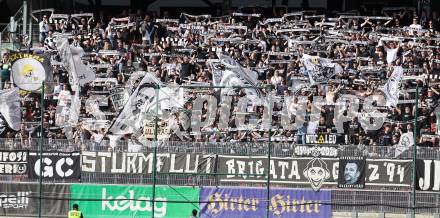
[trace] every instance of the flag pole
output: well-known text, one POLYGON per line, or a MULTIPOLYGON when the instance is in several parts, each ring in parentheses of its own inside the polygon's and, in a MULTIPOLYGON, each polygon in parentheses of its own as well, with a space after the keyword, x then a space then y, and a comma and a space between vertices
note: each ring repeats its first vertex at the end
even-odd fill
POLYGON ((416 205, 416 168, 417 148, 417 126, 418 114, 419 94, 419 86, 417 83, 416 90, 416 98, 415 115, 413 133, 413 141, 414 139, 413 148, 413 159, 412 157, 413 166, 412 164, 413 169, 412 174, 413 174, 412 183, 412 218, 415 218, 416 213, 415 209, 416 205))
POLYGON ((267 166, 267 170, 266 193, 266 217, 269 218, 270 216, 270 188, 271 180, 270 175, 271 177, 270 170, 271 155, 272 151, 271 149, 272 145, 271 141, 272 129, 272 85, 269 85, 268 89, 269 93, 268 92, 269 98, 269 128, 268 145, 268 149, 267 160, 268 158, 267 166))
MULTIPOLYGON (((38 150, 39 152, 39 158, 40 162, 42 160, 43 140, 44 126, 43 128, 44 118, 44 99, 45 85, 44 80, 42 83, 40 105, 41 110, 40 113, 41 116, 40 121, 40 134, 38 150)), ((38 217, 41 218, 42 211, 42 192, 43 194, 42 185, 42 170, 43 172, 42 164, 40 164, 39 171, 39 183, 38 188, 39 192, 38 203, 38 217)))
POLYGON ((152 191, 152 218, 154 218, 155 208, 156 189, 156 185, 157 181, 156 182, 157 172, 156 166, 157 164, 157 156, 158 136, 158 111, 159 103, 158 105, 159 98, 158 100, 160 86, 157 83, 154 88, 155 90, 156 100, 155 119, 154 137, 153 146, 154 151, 153 152, 153 170, 152 177, 153 182, 152 191))

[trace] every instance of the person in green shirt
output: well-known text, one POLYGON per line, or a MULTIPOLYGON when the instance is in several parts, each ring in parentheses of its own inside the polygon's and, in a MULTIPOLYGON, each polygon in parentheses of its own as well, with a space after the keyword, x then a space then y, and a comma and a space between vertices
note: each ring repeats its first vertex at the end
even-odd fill
POLYGON ((7 82, 8 83, 10 80, 10 61, 9 57, 10 57, 8 52, 6 52, 3 56, 2 62, 0 64, 0 89, 4 89, 7 82))
POLYGON ((82 213, 79 209, 79 208, 78 204, 73 204, 72 210, 70 210, 68 214, 68 218, 84 218, 82 213))

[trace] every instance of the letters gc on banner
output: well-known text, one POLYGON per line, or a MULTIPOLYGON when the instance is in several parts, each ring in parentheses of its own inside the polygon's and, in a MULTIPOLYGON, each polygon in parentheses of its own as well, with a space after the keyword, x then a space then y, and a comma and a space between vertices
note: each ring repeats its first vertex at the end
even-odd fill
POLYGON ((29 152, 29 166, 28 175, 29 179, 36 179, 41 176, 46 179, 53 179, 57 180, 66 179, 80 179, 81 172, 80 165, 80 152, 42 152, 42 158, 40 159, 38 152, 29 152), (41 168, 41 175, 40 172, 40 166, 41 168))

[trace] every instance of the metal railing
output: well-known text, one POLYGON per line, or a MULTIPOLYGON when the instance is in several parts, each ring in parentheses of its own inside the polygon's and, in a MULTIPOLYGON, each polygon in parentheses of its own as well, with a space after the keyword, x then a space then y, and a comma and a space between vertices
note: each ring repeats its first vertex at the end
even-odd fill
POLYGON ((16 48, 16 45, 19 44, 19 39, 18 35, 22 34, 23 36, 26 31, 27 26, 25 20, 28 19, 27 8, 27 4, 23 4, 15 14, 10 18, 10 22, 3 28, 0 34, 0 48, 2 49, 6 48, 8 49, 12 49, 16 48), (9 43, 9 47, 3 47, 6 45, 3 43, 9 43))
MULTIPOLYGON (((267 155, 269 142, 193 142, 171 141, 163 141, 158 143, 157 152, 176 152, 206 154, 231 155, 249 155, 258 156, 267 155)), ((99 143, 88 140, 79 141, 64 139, 43 139, 43 150, 48 151, 76 151, 80 150, 89 151, 107 151, 130 152, 151 152, 153 147, 154 142, 150 142, 141 145, 133 143, 129 140, 120 140, 115 143, 110 143, 117 145, 113 148, 108 140, 99 143)), ((398 154, 396 147, 352 145, 324 145, 337 148, 339 156, 364 156, 368 158, 408 159, 412 159, 413 152, 411 148, 398 154)), ((20 149, 37 150, 38 146, 39 138, 22 139, 18 138, 0 138, 0 149, 5 150, 13 150, 20 149)), ((271 155, 274 157, 295 157, 295 146, 302 146, 301 144, 287 143, 271 143, 272 150, 271 155)), ((428 159, 440 159, 440 147, 423 147, 417 146, 417 158, 428 159)))

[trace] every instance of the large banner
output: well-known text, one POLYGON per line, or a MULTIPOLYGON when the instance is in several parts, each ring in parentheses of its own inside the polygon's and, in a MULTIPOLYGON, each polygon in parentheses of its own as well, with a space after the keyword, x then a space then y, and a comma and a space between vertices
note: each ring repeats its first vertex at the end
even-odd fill
POLYGON ((27 163, 28 153, 27 151, 19 150, 16 150, 12 151, 0 151, 0 175, 19 175, 26 174, 27 172, 27 163))
MULTIPOLYGON (((266 199, 267 193, 266 189, 258 188, 225 188, 207 187, 201 189, 200 196, 200 218, 209 218, 214 217, 218 218, 227 217, 241 218, 254 217, 266 217, 266 210, 267 206, 266 199)), ((331 191, 324 191, 314 192, 310 190, 284 189, 270 189, 269 211, 270 217, 274 217, 279 218, 283 217, 314 218, 327 218, 331 217, 331 191)))
MULTIPOLYGON (((322 184, 333 185, 337 184, 339 171, 339 159, 335 158, 313 158, 309 157, 305 158, 271 158, 270 167, 268 170, 267 160, 267 156, 234 156, 218 155, 217 172, 221 174, 219 181, 230 183, 241 183, 245 182, 254 183, 263 183, 267 182, 267 174, 269 173, 271 178, 271 182, 275 184, 310 184, 314 190, 318 191, 322 184)), ((377 159, 366 159, 366 166, 365 185, 382 186, 386 186, 409 187, 411 183, 411 160, 377 159)))
POLYGON ((200 189, 189 187, 164 187, 156 186, 155 199, 158 202, 152 203, 152 186, 121 186, 101 185, 79 184, 73 184, 71 187, 72 192, 70 205, 77 203, 80 207, 81 211, 88 217, 110 217, 127 218, 150 217, 154 206, 154 217, 188 217, 193 209, 198 209, 198 205, 200 189))
MULTIPOLYGON (((15 216, 37 216, 38 208, 38 198, 39 192, 37 183, 0 183, 0 216, 12 217, 15 216)), ((57 184, 43 184, 42 187, 43 198, 42 205, 42 216, 66 216, 70 206, 63 199, 67 198, 70 194, 69 185, 57 184)))
POLYGON ((29 179, 36 179, 40 177, 40 166, 41 168, 42 177, 46 179, 53 179, 57 180, 68 179, 80 179, 81 172, 80 165, 80 152, 55 152, 57 151, 49 152, 43 152, 41 160, 38 152, 31 151, 29 154, 29 166, 28 175, 29 179))
MULTIPOLYGON (((81 167, 83 172, 117 173, 142 174, 151 174, 153 171, 153 153, 137 153, 115 152, 82 152, 82 165, 81 167)), ((214 171, 216 155, 205 155, 181 153, 176 154, 174 153, 157 153, 156 160, 156 172, 183 173, 213 173, 214 171)))
POLYGON ((425 160, 420 159, 416 160, 416 188, 420 190, 427 191, 440 191, 440 160, 425 160))
POLYGON ((11 59, 12 65, 11 70, 12 78, 15 85, 19 88, 23 90, 32 91, 36 91, 41 88, 43 81, 51 81, 50 76, 51 78, 49 59, 47 55, 39 55, 23 53, 11 53, 11 59))

